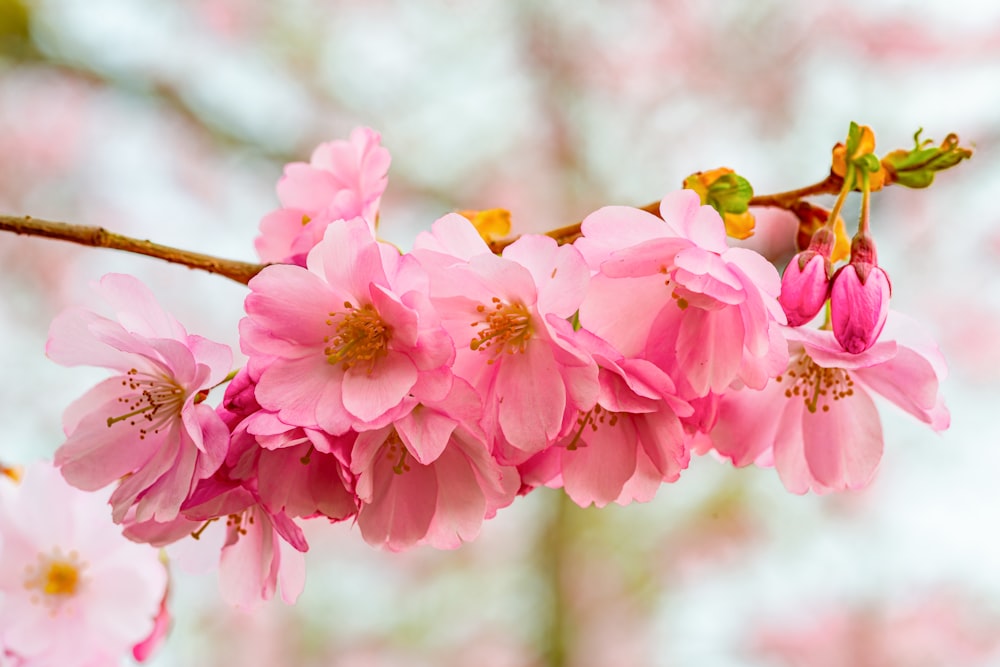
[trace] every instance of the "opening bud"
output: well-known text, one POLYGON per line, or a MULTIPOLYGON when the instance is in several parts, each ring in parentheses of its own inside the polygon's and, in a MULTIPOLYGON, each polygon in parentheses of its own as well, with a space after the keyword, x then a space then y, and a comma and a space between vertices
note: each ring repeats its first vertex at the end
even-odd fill
POLYGON ((860 233, 853 238, 851 262, 838 270, 833 279, 830 296, 831 304, 831 319, 835 337, 844 349, 853 354, 858 354, 868 349, 877 341, 886 321, 891 290, 891 285, 887 274, 877 263, 877 256, 874 242, 869 235, 860 233))
POLYGON ((783 272, 779 300, 789 325, 795 327, 803 325, 811 321, 822 309, 829 295, 830 287, 830 276, 832 268, 830 257, 836 243, 836 234, 831 230, 823 228, 814 234, 807 250, 799 253, 793 257, 783 272))

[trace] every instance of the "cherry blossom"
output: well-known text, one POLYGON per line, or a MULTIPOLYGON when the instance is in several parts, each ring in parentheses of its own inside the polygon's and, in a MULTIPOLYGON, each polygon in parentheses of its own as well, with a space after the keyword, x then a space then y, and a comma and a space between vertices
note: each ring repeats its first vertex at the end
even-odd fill
POLYGON ((690 399, 723 392, 736 380, 758 389, 784 365, 784 349, 775 327, 786 320, 777 300, 781 282, 773 266, 752 250, 727 247, 724 224, 715 209, 700 205, 698 196, 688 190, 665 195, 660 207, 662 220, 641 210, 623 207, 607 207, 589 215, 582 224, 583 237, 574 242, 596 273, 580 309, 580 323, 628 357, 640 355, 662 367, 676 383, 680 397, 690 399))
POLYGON ((515 468, 498 464, 490 455, 485 436, 478 424, 480 413, 479 399, 469 384, 457 379, 449 395, 441 401, 414 405, 409 413, 385 428, 359 433, 352 455, 352 471, 358 475, 357 492, 361 505, 357 519, 364 540, 397 551, 421 542, 439 548, 455 548, 477 536, 483 520, 512 502, 521 484, 515 468))
POLYGON ((573 501, 582 506, 592 504, 602 507, 613 501, 623 505, 633 501, 650 501, 663 483, 676 481, 689 460, 688 437, 684 432, 679 417, 692 415, 693 407, 676 397, 674 384, 662 370, 646 360, 617 357, 613 349, 595 338, 589 344, 600 369, 600 393, 595 406, 579 415, 573 430, 554 445, 542 451, 519 468, 527 485, 562 486, 573 501))
POLYGON ((340 140, 321 144, 314 150, 309 164, 293 163, 286 165, 284 174, 276 188, 283 207, 263 217, 260 225, 261 235, 254 241, 261 260, 267 262, 288 262, 304 265, 305 256, 323 237, 326 227, 333 222, 361 218, 366 221, 373 236, 381 197, 386 187, 390 157, 388 151, 380 145, 380 135, 370 128, 358 127, 353 130, 348 141, 340 140))
POLYGON ((259 378, 254 394, 262 407, 275 412, 284 424, 322 430, 337 436, 356 429, 379 427, 390 421, 408 395, 442 398, 450 387, 453 346, 427 296, 427 277, 411 256, 400 256, 397 250, 374 240, 364 220, 355 220, 327 228, 325 239, 309 253, 308 268, 290 265, 269 266, 250 282, 251 294, 246 297, 247 318, 241 322, 241 345, 250 358, 250 368, 259 378))
POLYGON ((908 317, 892 312, 879 342, 860 354, 845 352, 829 330, 785 329, 792 358, 787 369, 760 391, 734 391, 721 398, 718 423, 711 434, 714 449, 738 466, 756 463, 775 466, 786 488, 795 493, 863 488, 872 480, 884 451, 881 422, 872 395, 877 393, 940 432, 948 427, 951 418, 937 390, 945 374, 944 360, 933 341, 908 317))
POLYGON ((129 508, 135 505, 138 519, 171 520, 198 480, 211 475, 222 462, 227 452, 228 432, 222 420, 203 401, 209 389, 224 380, 231 364, 231 351, 225 346, 186 332, 183 326, 161 308, 149 290, 138 280, 128 275, 110 274, 101 279, 98 290, 116 314, 117 322, 80 308, 72 308, 59 315, 51 326, 46 351, 51 359, 65 365, 91 364, 110 368, 118 373, 94 387, 66 409, 63 420, 67 439, 56 453, 55 462, 70 483, 84 490, 96 490, 124 477, 111 497, 115 522, 121 522, 129 508))
POLYGON ((572 425, 579 411, 591 409, 597 396, 597 368, 587 352, 581 348, 569 320, 581 304, 588 282, 588 270, 579 253, 571 246, 558 246, 552 238, 527 235, 505 248, 501 256, 493 255, 468 221, 458 216, 449 216, 436 222, 431 231, 417 238, 414 254, 428 270, 431 278, 431 296, 456 347, 454 374, 469 381, 483 398, 483 427, 492 440, 493 451, 500 463, 517 464, 547 446, 572 425))
POLYGON ((90 494, 70 487, 51 464, 39 462, 28 467, 20 486, 0 478, 0 620, 0 645, 15 657, 14 663, 40 667, 68 667, 113 664, 156 633, 154 621, 160 614, 168 577, 155 549, 126 540, 106 516, 107 490, 90 494))

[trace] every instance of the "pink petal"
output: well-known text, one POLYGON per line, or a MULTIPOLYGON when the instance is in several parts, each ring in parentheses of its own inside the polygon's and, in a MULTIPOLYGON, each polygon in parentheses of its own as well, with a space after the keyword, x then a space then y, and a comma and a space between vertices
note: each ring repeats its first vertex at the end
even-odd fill
POLYGON ((668 193, 661 201, 660 212, 664 221, 680 235, 692 241, 703 249, 721 253, 727 249, 725 227, 719 214, 709 206, 702 206, 698 195, 693 191, 685 189, 668 193))
POLYGON ((599 423, 596 431, 591 431, 589 425, 584 427, 584 432, 575 445, 575 449, 564 449, 561 454, 563 484, 567 494, 582 508, 592 504, 602 508, 619 496, 626 481, 635 471, 638 440, 632 415, 620 414, 614 426, 599 423))
POLYGON ((343 402, 345 409, 360 420, 365 422, 372 421, 400 403, 413 387, 417 380, 417 371, 412 361, 405 355, 390 350, 384 358, 377 363, 370 374, 364 364, 353 366, 344 373, 343 388, 343 402))
POLYGON ((463 541, 471 541, 478 536, 487 508, 486 496, 480 484, 476 471, 458 447, 450 447, 443 452, 434 465, 438 481, 438 491, 437 510, 433 517, 426 536, 426 542, 437 549, 450 549, 459 547, 463 541))
MULTIPOLYGON (((252 291, 245 299, 246 311, 255 324, 269 335, 303 344, 322 348, 324 340, 331 330, 326 323, 329 313, 343 311, 343 300, 338 301, 337 294, 318 277, 304 268, 292 265, 272 265, 265 268, 250 281, 249 286, 252 291)), ((255 333, 254 338, 263 336, 255 333)))
POLYGON ((833 489, 858 489, 866 486, 874 475, 882 455, 883 441, 880 419, 874 403, 865 391, 855 388, 854 394, 833 404, 827 412, 819 408, 816 412, 803 411, 802 431, 804 440, 804 455, 810 471, 818 482, 833 489))
POLYGON ((495 399, 499 404, 499 422, 504 436, 514 447, 527 453, 532 453, 542 448, 558 434, 566 404, 566 388, 550 350, 543 344, 529 344, 524 353, 507 356, 502 359, 495 386, 495 399))
POLYGON ((427 534, 437 505, 438 479, 432 468, 412 462, 408 471, 398 474, 393 471, 391 463, 380 456, 371 470, 361 476, 371 476, 372 502, 361 506, 358 516, 358 523, 365 541, 374 546, 384 546, 393 551, 398 551, 413 545, 427 534))
POLYGON ((417 406, 410 414, 396 422, 396 429, 407 448, 421 464, 428 465, 436 460, 445 449, 457 425, 456 421, 448 416, 437 411, 423 406, 417 406))

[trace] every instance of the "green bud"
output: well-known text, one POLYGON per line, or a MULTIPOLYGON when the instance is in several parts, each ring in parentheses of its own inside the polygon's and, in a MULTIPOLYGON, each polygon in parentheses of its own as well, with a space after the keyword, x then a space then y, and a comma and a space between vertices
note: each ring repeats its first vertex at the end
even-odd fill
POLYGON ((972 150, 959 146, 959 138, 953 133, 948 135, 939 146, 933 146, 933 140, 920 140, 921 128, 914 136, 914 148, 910 150, 897 150, 888 154, 882 159, 882 163, 889 173, 890 181, 911 188, 927 188, 933 181, 936 172, 945 170, 972 156, 972 150))
POLYGON ((749 202, 753 195, 753 188, 746 179, 734 173, 719 176, 707 189, 706 203, 712 206, 722 215, 729 213, 734 214, 741 214, 747 212, 749 202))

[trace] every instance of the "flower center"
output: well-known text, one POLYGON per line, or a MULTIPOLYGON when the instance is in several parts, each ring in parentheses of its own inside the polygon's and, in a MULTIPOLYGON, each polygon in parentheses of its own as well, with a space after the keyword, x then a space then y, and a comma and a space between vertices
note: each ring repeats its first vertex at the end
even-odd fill
POLYGON ((470 342, 471 349, 480 351, 491 350, 493 357, 487 363, 491 364, 505 350, 510 354, 524 352, 533 333, 530 313, 524 305, 519 303, 507 303, 494 296, 491 307, 481 304, 477 306, 477 311, 484 316, 470 325, 474 327, 484 325, 470 342))
POLYGON ((163 424, 180 414, 187 397, 185 390, 171 377, 164 375, 157 375, 141 372, 132 367, 126 374, 120 383, 129 391, 126 395, 118 397, 117 401, 122 404, 126 412, 122 415, 107 418, 107 424, 109 428, 118 423, 127 421, 131 427, 145 420, 145 424, 139 428, 139 436, 142 440, 150 432, 157 433, 163 424))
POLYGON ((344 302, 346 312, 330 313, 330 319, 326 320, 327 325, 335 327, 335 334, 323 338, 327 345, 324 350, 328 363, 335 365, 340 364, 345 372, 357 362, 367 362, 368 366, 367 372, 370 376, 378 360, 386 355, 392 331, 383 321, 372 305, 368 304, 356 308, 349 302, 344 302))
POLYGON ((787 378, 782 375, 776 376, 776 381, 782 382, 787 380, 790 385, 784 390, 787 398, 801 397, 810 413, 815 413, 819 408, 826 413, 830 408, 830 401, 837 401, 852 396, 854 383, 847 371, 840 368, 828 368, 817 365, 808 354, 802 353, 786 372, 787 378))
POLYGON ((74 596, 85 582, 81 572, 86 568, 86 563, 80 562, 78 554, 74 549, 64 556, 59 547, 55 547, 50 554, 38 553, 38 564, 25 566, 23 585, 26 590, 38 592, 31 595, 30 599, 33 604, 43 603, 52 608, 53 613, 62 602, 74 596))

